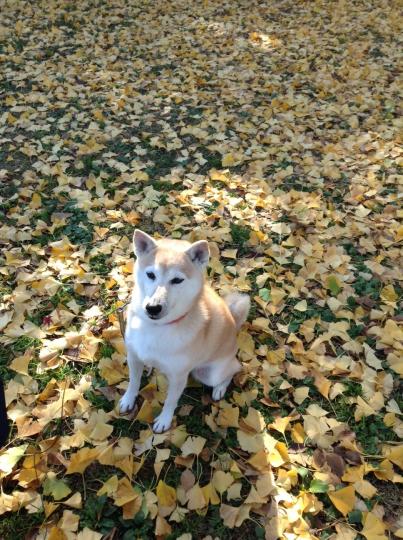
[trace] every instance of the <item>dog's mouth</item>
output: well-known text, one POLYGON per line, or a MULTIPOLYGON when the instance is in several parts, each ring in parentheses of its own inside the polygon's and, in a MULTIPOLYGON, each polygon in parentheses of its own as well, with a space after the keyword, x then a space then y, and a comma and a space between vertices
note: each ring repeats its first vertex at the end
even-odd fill
POLYGON ((154 315, 148 314, 149 319, 154 320, 158 320, 162 318, 164 316, 160 315, 154 315))

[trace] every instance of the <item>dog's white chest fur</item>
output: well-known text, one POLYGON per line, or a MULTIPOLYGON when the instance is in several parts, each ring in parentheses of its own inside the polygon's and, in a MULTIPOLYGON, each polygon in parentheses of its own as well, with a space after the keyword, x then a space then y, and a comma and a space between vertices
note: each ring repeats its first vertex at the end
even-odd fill
POLYGON ((157 368, 166 374, 186 368, 189 361, 192 355, 189 353, 189 360, 182 354, 188 342, 190 347, 193 335, 190 333, 184 336, 174 325, 156 325, 143 320, 135 314, 132 313, 128 321, 128 326, 126 332, 126 346, 133 351, 145 366, 157 368))

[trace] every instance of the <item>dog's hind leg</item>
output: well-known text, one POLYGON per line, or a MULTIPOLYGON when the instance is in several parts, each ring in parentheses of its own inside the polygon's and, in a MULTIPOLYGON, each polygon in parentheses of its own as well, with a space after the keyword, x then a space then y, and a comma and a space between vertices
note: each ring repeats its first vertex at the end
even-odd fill
POLYGON ((216 376, 216 380, 221 382, 213 386, 212 397, 213 401, 220 401, 224 396, 228 386, 232 380, 234 375, 241 370, 241 366, 236 358, 232 358, 224 364, 221 368, 217 370, 216 376))
POLYGON ((228 386, 230 383, 233 377, 233 375, 229 376, 229 377, 219 384, 213 387, 212 394, 212 398, 214 401, 218 401, 222 399, 224 396, 228 386))
POLYGON ((202 367, 196 369, 191 372, 194 378, 207 385, 213 387, 212 396, 213 400, 216 401, 220 400, 224 396, 225 392, 233 377, 237 372, 241 370, 241 366, 236 358, 232 357, 212 362, 202 367))

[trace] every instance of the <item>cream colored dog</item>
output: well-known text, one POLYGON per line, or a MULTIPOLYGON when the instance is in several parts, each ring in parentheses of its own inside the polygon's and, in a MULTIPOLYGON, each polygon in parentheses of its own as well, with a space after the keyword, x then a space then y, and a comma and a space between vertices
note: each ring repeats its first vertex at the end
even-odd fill
POLYGON ((237 331, 246 319, 250 306, 249 296, 234 293, 222 300, 204 281, 204 271, 209 259, 208 243, 202 240, 191 244, 186 241, 162 239, 157 241, 142 231, 136 230, 134 236, 134 250, 137 257, 134 271, 135 285, 128 311, 125 339, 127 350, 130 381, 128 388, 120 401, 120 412, 125 413, 134 408, 144 366, 157 368, 168 377, 168 392, 162 411, 153 424, 154 432, 161 433, 169 428, 179 399, 186 385, 189 372, 196 379, 213 388, 212 396, 215 401, 222 398, 233 376, 241 367, 236 357, 237 348, 236 339, 237 331))

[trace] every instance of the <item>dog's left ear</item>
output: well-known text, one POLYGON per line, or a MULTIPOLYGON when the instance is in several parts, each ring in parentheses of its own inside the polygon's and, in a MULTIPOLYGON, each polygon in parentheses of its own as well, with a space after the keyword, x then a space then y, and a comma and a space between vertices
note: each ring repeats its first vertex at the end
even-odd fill
POLYGON ((209 251, 208 242, 204 240, 200 240, 192 244, 186 251, 191 260, 196 264, 198 264, 203 267, 207 265, 209 258, 210 253, 209 251))

